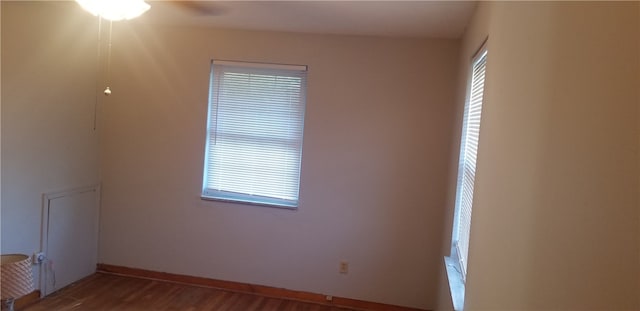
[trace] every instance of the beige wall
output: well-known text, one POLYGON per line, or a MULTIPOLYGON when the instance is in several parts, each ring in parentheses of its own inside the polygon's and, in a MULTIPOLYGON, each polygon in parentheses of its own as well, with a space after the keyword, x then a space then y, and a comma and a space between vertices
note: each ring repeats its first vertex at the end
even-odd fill
MULTIPOLYGON (((548 309, 571 310, 639 310, 640 248, 638 182, 639 171, 638 112, 640 77, 640 31, 638 3, 503 3, 490 3, 488 32, 489 36, 486 92, 481 134, 467 285, 466 310, 539 310, 548 309)), ((469 29, 462 46, 467 46, 470 32, 484 32, 481 27, 469 29)))
MULTIPOLYGON (((2 41, 0 37, 0 224, 1 226, 2 218, 2 190, 1 192, 2 186, 2 164, 1 166, 2 160, 2 134, 1 136, 2 130, 2 108, 1 110, 2 102, 1 96, 2 92, 2 62, 1 60, 2 56, 2 41)), ((0 3, 0 35, 2 32, 2 6, 0 3)), ((0 225, 0 252, 1 252, 2 230, 0 225)))
POLYGON ((2 1, 2 72, 2 126, 1 130, 2 152, 1 175, 2 180, 1 197, 1 253, 31 253, 40 250, 40 240, 42 216, 42 193, 98 183, 98 160, 97 133, 93 129, 95 96, 96 58, 96 20, 73 6, 58 3, 10 2, 2 1))
MULTIPOLYGON (((101 152, 104 188, 100 260, 105 263, 296 289, 424 308, 450 309, 442 271, 442 256, 448 253, 455 171, 460 119, 469 58, 486 35, 490 33, 486 99, 482 130, 467 289, 467 310, 612 309, 639 309, 640 246, 640 162, 640 63, 639 4, 489 3, 480 6, 459 47, 456 40, 426 40, 286 34, 152 26, 137 22, 115 24, 112 96, 105 101, 101 152), (211 58, 306 64, 310 66, 300 210, 294 211, 200 201, 200 193, 209 62, 211 58), (339 260, 350 261, 350 274, 337 273, 339 260)), ((95 20, 72 3, 2 3, 2 80, 1 251, 30 253, 40 248, 41 193, 95 182, 98 178, 97 139, 92 129, 95 79, 95 20)))
POLYGON ((421 308, 434 308, 441 260, 442 222, 446 188, 443 182, 448 173, 458 51, 458 40, 398 39, 350 36, 310 35, 153 26, 144 24, 144 17, 139 22, 115 25, 112 95, 105 104, 102 152, 103 188, 100 259, 103 263, 280 287, 421 308), (307 103, 299 211, 294 211, 200 200, 210 58, 266 62, 304 64, 309 66, 307 103), (340 260, 350 261, 350 274, 342 275, 337 271, 340 260))

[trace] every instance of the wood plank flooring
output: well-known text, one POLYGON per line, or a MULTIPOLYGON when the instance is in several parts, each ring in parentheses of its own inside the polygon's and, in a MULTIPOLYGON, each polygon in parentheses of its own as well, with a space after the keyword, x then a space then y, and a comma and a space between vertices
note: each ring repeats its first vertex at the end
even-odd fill
POLYGON ((181 311, 198 311, 202 310, 219 311, 246 311, 261 310, 268 311, 272 310, 293 311, 352 311, 354 310, 325 305, 274 298, 245 293, 241 293, 160 281, 97 273, 58 291, 28 307, 23 311, 100 311, 104 310, 133 311, 151 310, 156 311, 172 310, 181 311))

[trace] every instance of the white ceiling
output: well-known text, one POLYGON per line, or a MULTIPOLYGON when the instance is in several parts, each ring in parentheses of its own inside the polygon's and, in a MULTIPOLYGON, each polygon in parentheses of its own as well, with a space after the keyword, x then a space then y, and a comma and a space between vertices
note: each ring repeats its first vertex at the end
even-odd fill
POLYGON ((194 3, 175 3, 180 1, 148 1, 152 8, 140 18, 140 22, 204 26, 208 27, 312 33, 390 36, 415 37, 456 38, 461 35, 475 8, 474 1, 202 1, 194 3), (208 14, 193 9, 194 5, 210 12, 208 14))

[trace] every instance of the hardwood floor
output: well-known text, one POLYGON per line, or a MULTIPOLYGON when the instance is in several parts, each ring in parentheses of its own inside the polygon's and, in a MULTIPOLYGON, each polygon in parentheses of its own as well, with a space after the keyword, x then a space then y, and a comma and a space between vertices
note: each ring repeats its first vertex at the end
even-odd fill
POLYGON ((120 311, 157 310, 195 311, 204 310, 227 311, 277 310, 288 311, 352 311, 354 310, 325 305, 267 297, 251 294, 234 292, 147 279, 142 279, 97 273, 51 295, 28 307, 23 311, 48 311, 52 310, 73 311, 116 310, 120 311))

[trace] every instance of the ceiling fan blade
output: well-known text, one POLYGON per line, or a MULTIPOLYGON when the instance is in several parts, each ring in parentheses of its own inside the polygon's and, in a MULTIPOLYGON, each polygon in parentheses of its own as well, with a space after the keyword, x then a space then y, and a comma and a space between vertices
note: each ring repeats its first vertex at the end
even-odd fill
POLYGON ((170 1, 180 7, 190 12, 198 15, 215 16, 224 14, 228 10, 219 4, 213 1, 184 1, 178 0, 176 1, 170 1))

